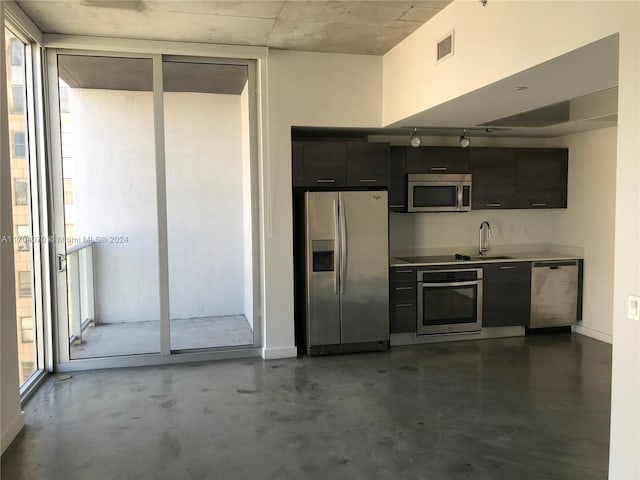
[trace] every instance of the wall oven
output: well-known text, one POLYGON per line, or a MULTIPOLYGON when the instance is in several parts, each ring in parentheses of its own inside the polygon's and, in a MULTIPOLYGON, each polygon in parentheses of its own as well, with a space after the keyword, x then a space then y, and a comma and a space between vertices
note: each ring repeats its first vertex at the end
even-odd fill
POLYGON ((462 332, 471 332, 480 331, 482 327, 482 269, 478 268, 471 269, 417 271, 417 335, 462 332))
POLYGON ((471 210, 472 174, 408 174, 408 212, 462 212, 471 210))

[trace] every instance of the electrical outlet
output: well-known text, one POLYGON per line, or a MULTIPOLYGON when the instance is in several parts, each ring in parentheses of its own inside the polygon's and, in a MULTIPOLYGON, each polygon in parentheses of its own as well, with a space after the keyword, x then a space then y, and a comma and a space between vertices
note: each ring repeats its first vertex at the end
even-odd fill
POLYGON ((640 296, 632 295, 628 295, 628 311, 627 315, 630 320, 640 321, 640 296))

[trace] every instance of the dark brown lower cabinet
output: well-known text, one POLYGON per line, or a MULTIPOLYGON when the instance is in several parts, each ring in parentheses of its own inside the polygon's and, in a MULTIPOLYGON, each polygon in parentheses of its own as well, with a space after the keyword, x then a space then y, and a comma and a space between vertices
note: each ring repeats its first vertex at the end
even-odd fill
POLYGON ((417 324, 416 315, 416 291, 417 285, 416 272, 416 268, 396 267, 390 268, 390 333, 402 333, 411 332, 415 333, 417 324))
POLYGON ((508 262, 483 265, 483 312, 482 327, 511 326, 528 326, 530 318, 531 281, 531 262, 508 262))

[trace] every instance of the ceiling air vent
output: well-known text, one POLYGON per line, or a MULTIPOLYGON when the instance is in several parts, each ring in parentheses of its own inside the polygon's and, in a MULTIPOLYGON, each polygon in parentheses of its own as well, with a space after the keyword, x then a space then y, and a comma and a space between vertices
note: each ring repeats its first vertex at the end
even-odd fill
POLYGON ((454 55, 454 32, 453 30, 437 43, 437 60, 438 62, 450 57, 454 55))

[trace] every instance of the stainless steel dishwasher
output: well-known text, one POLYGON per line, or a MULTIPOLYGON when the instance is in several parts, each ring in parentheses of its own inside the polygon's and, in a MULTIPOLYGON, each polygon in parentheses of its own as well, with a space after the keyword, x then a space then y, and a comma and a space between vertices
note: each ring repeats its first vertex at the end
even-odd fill
POLYGON ((577 324, 579 267, 578 260, 564 260, 562 261, 533 262, 531 288, 531 309, 530 328, 556 327, 577 324))

